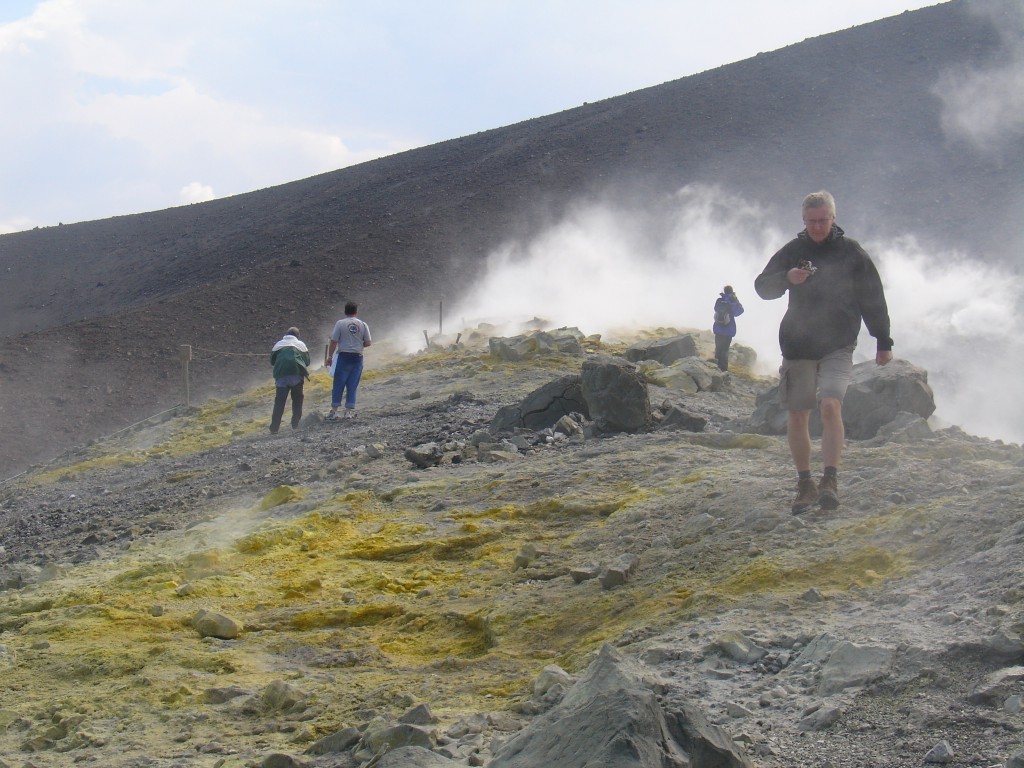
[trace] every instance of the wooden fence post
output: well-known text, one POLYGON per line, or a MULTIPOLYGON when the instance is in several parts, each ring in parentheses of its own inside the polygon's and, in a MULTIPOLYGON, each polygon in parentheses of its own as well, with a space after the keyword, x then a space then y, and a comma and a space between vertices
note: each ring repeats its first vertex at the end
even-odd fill
POLYGON ((182 367, 184 394, 184 404, 186 409, 190 408, 189 363, 192 358, 192 349, 190 345, 181 345, 180 348, 182 367))

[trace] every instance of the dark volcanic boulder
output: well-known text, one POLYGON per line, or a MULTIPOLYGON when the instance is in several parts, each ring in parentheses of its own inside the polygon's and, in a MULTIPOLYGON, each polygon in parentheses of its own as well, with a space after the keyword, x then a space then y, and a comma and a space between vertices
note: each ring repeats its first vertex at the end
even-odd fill
POLYGON ((635 432, 652 424, 653 418, 647 384, 644 378, 634 365, 623 360, 609 357, 601 357, 587 360, 583 365, 581 378, 582 396, 598 429, 604 432, 635 432))
POLYGON ((518 404, 502 407, 493 418, 489 428, 492 433, 510 431, 516 428, 524 428, 539 430, 554 426, 564 416, 578 412, 589 419, 589 412, 582 393, 580 375, 571 374, 559 378, 548 383, 531 393, 518 404))
POLYGON ((853 381, 844 399, 843 414, 848 437, 855 439, 867 439, 875 436, 880 428, 896 419, 900 412, 915 414, 926 420, 935 412, 934 394, 927 382, 927 371, 904 360, 894 360, 885 366, 878 366, 872 360, 853 366, 853 381))
POLYGON ((497 751, 488 768, 535 768, 539 766, 557 766, 561 768, 589 768, 593 766, 612 766, 619 768, 748 768, 751 764, 734 745, 725 731, 708 723, 695 707, 684 705, 662 709, 654 692, 643 683, 639 665, 623 658, 607 643, 580 680, 568 692, 558 705, 536 719, 497 751))
POLYGON ((632 345, 626 349, 624 355, 629 361, 636 362, 643 360, 654 360, 663 364, 667 365, 681 358, 692 357, 698 354, 695 339, 690 335, 679 335, 667 338, 643 341, 632 345))
MULTIPOLYGON (((934 394, 927 382, 927 371, 904 360, 894 360, 885 366, 878 366, 872 359, 855 365, 853 369, 853 379, 844 400, 843 417, 847 438, 863 440, 874 438, 882 427, 896 420, 899 414, 914 414, 926 420, 935 410, 934 394)), ((764 434, 786 434, 787 413, 780 402, 777 385, 757 396, 754 412, 746 425, 746 431, 764 434)), ((821 433, 820 413, 812 411, 810 425, 812 436, 818 437, 821 433)))

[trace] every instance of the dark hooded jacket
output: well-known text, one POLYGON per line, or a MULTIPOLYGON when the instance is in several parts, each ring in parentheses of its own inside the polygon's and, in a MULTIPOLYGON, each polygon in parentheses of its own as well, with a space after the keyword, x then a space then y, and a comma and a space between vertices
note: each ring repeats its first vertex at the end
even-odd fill
POLYGON ((846 238, 842 229, 834 224, 830 236, 820 244, 815 243, 804 230, 775 254, 755 281, 754 287, 759 297, 769 300, 776 299, 789 292, 788 308, 780 326, 779 340, 784 359, 818 360, 839 349, 856 344, 862 320, 876 341, 878 350, 891 350, 890 322, 881 279, 870 257, 856 241, 846 238), (802 285, 791 285, 787 279, 787 272, 803 260, 809 260, 818 269, 802 285))

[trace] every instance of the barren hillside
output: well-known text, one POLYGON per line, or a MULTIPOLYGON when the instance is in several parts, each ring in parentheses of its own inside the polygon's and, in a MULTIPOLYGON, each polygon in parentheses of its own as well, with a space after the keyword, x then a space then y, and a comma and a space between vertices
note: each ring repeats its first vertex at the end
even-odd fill
POLYGON ((196 398, 233 393, 264 373, 261 354, 283 328, 296 323, 312 338, 325 336, 345 297, 358 297, 382 338, 409 316, 425 328, 441 300, 457 297, 479 276, 486 254, 506 239, 533 231, 581 198, 601 197, 655 210, 663 196, 691 182, 713 183, 771 210, 788 210, 810 188, 828 187, 844 202, 844 223, 879 235, 905 233, 1011 263, 1021 247, 1019 227, 1011 225, 1021 206, 1022 148, 1019 134, 975 145, 947 130, 956 106, 941 89, 1014 60, 1020 32, 1014 4, 954 1, 815 39, 677 81, 300 181, 208 203, 131 216, 55 226, 0 237, 0 431, 0 475, 6 477, 39 460, 181 402, 179 344, 217 351, 219 355, 195 360, 196 398))

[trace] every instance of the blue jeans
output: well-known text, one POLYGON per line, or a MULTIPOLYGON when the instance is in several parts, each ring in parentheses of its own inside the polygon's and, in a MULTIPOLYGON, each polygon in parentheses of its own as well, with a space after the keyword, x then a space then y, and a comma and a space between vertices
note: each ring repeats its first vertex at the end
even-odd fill
POLYGON ((343 353, 338 353, 333 381, 332 398, 332 409, 340 406, 344 393, 345 397, 345 409, 355 409, 357 390, 363 368, 363 355, 356 353, 343 353))

